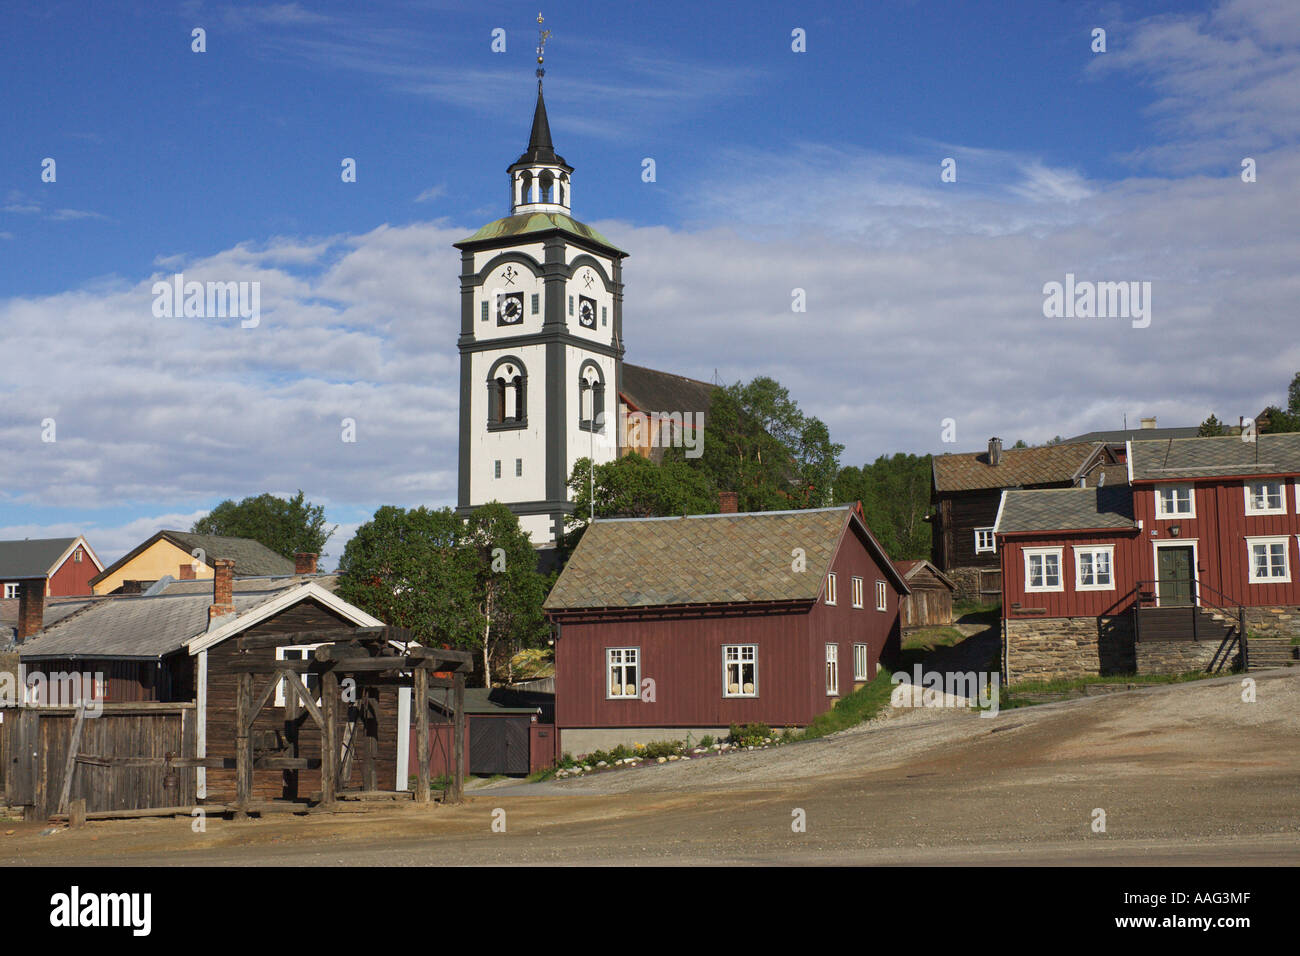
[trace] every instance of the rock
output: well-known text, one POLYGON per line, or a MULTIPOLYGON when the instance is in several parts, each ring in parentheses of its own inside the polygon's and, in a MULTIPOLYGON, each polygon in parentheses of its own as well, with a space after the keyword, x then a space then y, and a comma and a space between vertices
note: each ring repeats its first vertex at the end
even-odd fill
POLYGON ((55 834, 59 832, 59 828, 55 827, 49 827, 41 831, 40 836, 47 836, 55 834))
POLYGON ((607 761, 601 761, 597 762, 596 767, 599 768, 604 768, 608 766, 607 761))
POLYGON ((668 761, 666 757, 661 756, 656 759, 656 763, 662 764, 668 761))

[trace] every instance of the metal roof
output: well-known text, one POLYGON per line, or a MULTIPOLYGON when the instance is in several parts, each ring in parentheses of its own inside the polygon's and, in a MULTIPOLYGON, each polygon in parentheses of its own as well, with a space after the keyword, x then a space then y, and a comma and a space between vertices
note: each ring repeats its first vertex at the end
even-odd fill
POLYGON ((562 213, 550 212, 533 212, 508 216, 485 225, 470 237, 452 245, 459 246, 488 239, 509 238, 559 231, 599 244, 622 255, 626 253, 593 228, 562 213))

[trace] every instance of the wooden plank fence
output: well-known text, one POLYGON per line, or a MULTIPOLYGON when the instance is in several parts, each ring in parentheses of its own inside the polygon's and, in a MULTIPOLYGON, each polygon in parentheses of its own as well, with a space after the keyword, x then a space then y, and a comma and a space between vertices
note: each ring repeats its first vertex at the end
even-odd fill
POLYGON ((65 811, 69 804, 84 799, 87 812, 128 811, 196 804, 196 712, 194 703, 104 703, 98 717, 77 707, 30 707, 6 709, 0 729, 4 745, 6 802, 13 807, 22 806, 27 819, 41 820, 65 811))

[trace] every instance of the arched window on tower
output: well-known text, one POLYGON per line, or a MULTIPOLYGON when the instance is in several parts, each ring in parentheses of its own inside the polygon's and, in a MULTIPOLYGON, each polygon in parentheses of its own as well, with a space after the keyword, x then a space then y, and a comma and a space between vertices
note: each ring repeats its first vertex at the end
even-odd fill
POLYGON ((531 171, 523 170, 520 175, 521 188, 519 204, 527 204, 532 202, 531 194, 532 182, 533 179, 531 171))
POLYGON ((505 357, 495 362, 487 378, 488 394, 488 430, 500 430, 526 427, 526 391, 527 374, 522 364, 512 357, 505 357))
POLYGON ((579 375, 579 429, 599 434, 604 432, 606 414, 605 401, 605 385, 603 375, 598 365, 590 360, 582 366, 579 375))
POLYGON ((540 183, 539 202, 552 203, 556 201, 554 197, 555 193, 555 180, 551 172, 547 170, 542 172, 540 178, 540 183))
POLYGON ((569 181, 567 173, 561 173, 557 190, 558 195, 557 202, 562 205, 568 205, 567 197, 569 181))

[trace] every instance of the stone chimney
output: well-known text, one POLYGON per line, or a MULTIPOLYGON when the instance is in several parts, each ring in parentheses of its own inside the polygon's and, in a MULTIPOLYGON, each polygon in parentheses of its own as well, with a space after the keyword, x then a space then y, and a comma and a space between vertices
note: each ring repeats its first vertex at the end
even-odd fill
POLYGON ((995 467, 999 465, 1002 452, 1002 440, 997 437, 991 437, 988 443, 988 456, 989 464, 995 467))
POLYGON ((294 554, 295 566, 294 575, 312 575, 317 573, 317 568, 318 554, 306 552, 299 552, 294 554))
POLYGON ((210 624, 218 618, 235 614, 235 608, 233 602, 233 579, 234 561, 229 559, 216 559, 212 562, 214 569, 214 583, 213 602, 209 609, 210 624))
POLYGON ((21 643, 27 638, 35 634, 43 627, 46 581, 39 579, 20 582, 19 599, 19 610, 16 637, 17 643, 21 643))
POLYGON ((179 566, 179 571, 178 580, 186 581, 196 579, 195 567, 193 563, 187 563, 179 566))
POLYGON ((738 493, 733 491, 723 491, 719 493, 719 513, 730 514, 738 513, 738 493))
POLYGON ((1157 428, 1157 416, 1151 416, 1149 417, 1144 417, 1140 419, 1140 427, 1144 430, 1157 428))

